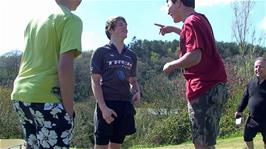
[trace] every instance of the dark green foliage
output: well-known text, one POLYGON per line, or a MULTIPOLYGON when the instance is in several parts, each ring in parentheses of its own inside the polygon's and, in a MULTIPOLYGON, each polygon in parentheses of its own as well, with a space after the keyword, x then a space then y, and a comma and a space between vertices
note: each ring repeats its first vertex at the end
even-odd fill
POLYGON ((19 121, 15 112, 14 112, 12 104, 10 99, 10 95, 12 90, 10 88, 2 87, 0 85, 0 137, 1 139, 16 138, 20 138, 23 136, 21 135, 22 131, 21 128, 19 124, 19 121))
POLYGON ((74 109, 76 114, 75 120, 75 124, 74 137, 72 142, 72 146, 79 148, 92 148, 93 144, 93 128, 94 130, 92 119, 93 121, 93 115, 95 103, 95 99, 90 99, 88 100, 75 103, 74 109))
POLYGON ((190 125, 188 117, 188 114, 186 109, 179 109, 176 114, 172 114, 165 118, 160 121, 156 121, 155 125, 151 131, 150 130, 146 136, 145 141, 145 142, 149 144, 159 145, 162 144, 179 144, 189 140, 191 135, 190 125))
MULTIPOLYGON (((137 76, 141 85, 142 99, 142 103, 136 107, 137 112, 136 116, 137 130, 136 134, 127 137, 123 146, 124 149, 134 145, 141 144, 147 144, 150 146, 165 144, 178 144, 190 140, 190 128, 185 97, 185 81, 179 70, 169 75, 162 73, 163 64, 178 58, 178 41, 175 40, 171 42, 167 41, 134 40, 129 45, 132 50, 137 54, 138 60, 138 71, 137 76)), ((243 127, 236 127, 235 124, 234 114, 241 98, 247 82, 253 75, 253 69, 254 57, 265 55, 265 47, 249 46, 250 50, 241 55, 238 46, 234 43, 217 42, 217 46, 224 60, 228 77, 229 94, 229 98, 224 110, 223 116, 221 120, 220 137, 225 137, 242 134, 243 127)), ((93 51, 84 52, 75 62, 76 85, 75 88, 75 105, 76 117, 75 121, 76 125, 74 138, 72 144, 73 147, 92 148, 93 136, 93 123, 92 119, 95 101, 91 90, 90 73, 90 59, 93 51)), ((0 56, 0 138, 21 138, 21 130, 16 115, 13 111, 10 100, 10 96, 13 81, 17 74, 20 60, 20 54, 11 54, 0 56)), ((245 109, 245 118, 249 112, 245 109)))
POLYGON ((217 46, 218 50, 223 58, 230 57, 234 56, 239 54, 239 49, 236 43, 231 43, 221 42, 217 42, 217 46))
MULTIPOLYGON (((247 83, 249 81, 248 80, 244 78, 243 74, 239 73, 240 70, 238 66, 233 63, 227 63, 227 69, 226 69, 228 77, 228 81, 229 95, 228 100, 224 108, 223 114, 220 124, 221 124, 220 129, 220 137, 224 138, 232 135, 241 134, 241 131, 244 129, 241 127, 239 127, 235 125, 235 119, 234 115, 236 111, 241 99, 247 83)), ((246 109, 245 114, 247 111, 246 109)))
POLYGON ((92 92, 91 88, 90 75, 90 61, 93 51, 89 51, 87 52, 83 52, 75 61, 75 98, 73 98, 77 101, 78 100, 87 99, 88 97, 93 95, 92 92))
MULTIPOLYGON (((75 102, 74 108, 76 113, 75 124, 74 137, 72 142, 72 146, 86 148, 92 148, 93 138, 93 125, 92 123, 95 101, 96 100, 93 99, 89 100, 83 101, 76 103, 75 102)), ((10 98, 11 90, 12 89, 8 88, 0 87, 0 138, 3 139, 12 139, 23 138, 22 133, 21 125, 20 124, 17 116, 14 110, 13 109, 10 98)))
MULTIPOLYGON (((161 73, 157 75, 155 75, 144 83, 143 88, 143 100, 150 103, 150 108, 163 109, 167 110, 165 112, 167 113, 173 109, 175 109, 183 103, 185 102, 185 97, 180 95, 185 95, 185 90, 183 90, 185 84, 183 79, 181 78, 175 78, 174 80, 170 80, 167 76, 161 73)), ((158 111, 157 115, 160 115, 160 111, 158 111)))
POLYGON ((17 75, 19 70, 20 61, 21 55, 19 53, 15 52, 14 53, 10 52, 3 56, 0 56, 0 86, 4 86, 12 88, 13 82, 13 81, 17 75))

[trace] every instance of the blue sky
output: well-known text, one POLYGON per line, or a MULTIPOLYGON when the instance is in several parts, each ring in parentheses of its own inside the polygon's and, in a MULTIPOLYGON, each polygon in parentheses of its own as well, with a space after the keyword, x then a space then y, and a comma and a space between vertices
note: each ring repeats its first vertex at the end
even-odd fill
MULTIPOLYGON (((83 20, 83 27, 82 43, 83 51, 92 50, 107 43, 108 41, 104 31, 105 21, 111 16, 115 16, 120 15, 126 18, 128 25, 128 37, 125 42, 128 44, 135 35, 137 39, 158 40, 169 40, 169 41, 180 38, 175 34, 169 34, 164 36, 158 35, 159 28, 153 25, 153 23, 157 23, 171 25, 175 25, 181 27, 183 23, 174 24, 171 17, 167 15, 165 8, 166 0, 83 0, 81 4, 75 13, 83 20)), ((25 0, 21 1, 15 0, 6 0, 1 2, 0 11, 0 55, 11 50, 23 50, 23 31, 28 21, 32 15, 41 14, 43 10, 51 9, 54 2, 53 0, 25 0)), ((221 41, 229 42, 233 41, 232 32, 232 23, 233 13, 231 5, 231 2, 236 0, 196 0, 196 11, 203 13, 208 17, 213 28, 216 40, 221 41)), ((256 29, 256 37, 262 37, 262 34, 266 32, 266 0, 254 0, 255 5, 252 11, 250 25, 256 29)), ((265 41, 263 44, 266 46, 265 41)))

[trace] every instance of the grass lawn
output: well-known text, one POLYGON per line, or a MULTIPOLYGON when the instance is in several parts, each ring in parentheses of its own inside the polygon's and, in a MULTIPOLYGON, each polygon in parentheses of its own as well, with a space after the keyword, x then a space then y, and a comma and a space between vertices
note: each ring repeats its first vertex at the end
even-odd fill
MULTIPOLYGON (((219 149, 243 149, 245 148, 245 144, 242 137, 236 137, 232 138, 224 139, 220 139, 217 141, 216 148, 219 149)), ((158 147, 150 147, 136 146, 129 149, 194 149, 194 145, 191 143, 185 143, 178 145, 174 145, 158 147)), ((254 140, 254 148, 257 149, 263 149, 264 144, 262 140, 262 138, 260 134, 258 134, 254 140)))

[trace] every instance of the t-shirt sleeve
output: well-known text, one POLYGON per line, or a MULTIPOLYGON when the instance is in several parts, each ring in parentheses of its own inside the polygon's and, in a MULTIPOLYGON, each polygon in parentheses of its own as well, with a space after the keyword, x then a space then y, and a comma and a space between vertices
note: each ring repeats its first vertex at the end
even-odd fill
POLYGON ((91 74, 101 74, 102 70, 102 64, 103 66, 102 61, 102 54, 101 50, 97 49, 93 54, 91 58, 91 62, 90 69, 91 74))
POLYGON ((197 23, 193 22, 190 23, 185 25, 185 30, 184 32, 186 41, 185 45, 186 45, 187 52, 191 52, 197 49, 203 49, 203 38, 202 34, 203 34, 201 30, 199 25, 197 23))
POLYGON ((82 50, 81 45, 81 44, 82 26, 83 28, 81 19, 76 17, 72 16, 68 18, 67 19, 63 29, 61 40, 60 50, 60 54, 67 52, 71 50, 75 50, 75 55, 76 57, 79 56, 82 50))

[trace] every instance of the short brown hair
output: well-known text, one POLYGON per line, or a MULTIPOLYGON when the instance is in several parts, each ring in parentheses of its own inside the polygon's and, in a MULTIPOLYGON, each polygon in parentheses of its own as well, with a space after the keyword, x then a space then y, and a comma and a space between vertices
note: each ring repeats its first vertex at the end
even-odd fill
POLYGON ((110 32, 110 30, 115 28, 117 21, 119 21, 120 20, 125 22, 126 23, 127 23, 124 17, 120 16, 116 16, 114 17, 110 17, 106 22, 105 28, 105 32, 109 40, 111 37, 109 30, 110 32))
POLYGON ((266 62, 266 59, 263 57, 258 57, 257 59, 256 57, 255 63, 257 61, 261 61, 266 62))
MULTIPOLYGON (((195 8, 195 0, 180 0, 184 5, 188 7, 192 7, 195 8)), ((171 3, 176 3, 176 0, 170 0, 173 2, 171 3)), ((167 3, 169 0, 166 0, 167 3)))

